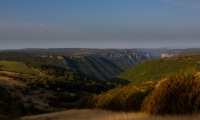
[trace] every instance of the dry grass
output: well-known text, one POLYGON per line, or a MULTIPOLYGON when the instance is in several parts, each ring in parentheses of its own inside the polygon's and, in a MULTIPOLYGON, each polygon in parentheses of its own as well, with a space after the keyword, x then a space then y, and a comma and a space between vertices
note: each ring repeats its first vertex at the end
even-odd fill
POLYGON ((143 113, 133 113, 115 112, 99 110, 70 110, 68 111, 59 112, 48 114, 46 114, 34 116, 30 116, 21 118, 23 120, 200 120, 200 115, 196 115, 174 116, 151 116, 147 114, 143 113))
POLYGON ((0 87, 1 85, 4 86, 6 85, 7 86, 25 86, 26 84, 20 81, 13 80, 13 79, 8 77, 0 76, 0 87))

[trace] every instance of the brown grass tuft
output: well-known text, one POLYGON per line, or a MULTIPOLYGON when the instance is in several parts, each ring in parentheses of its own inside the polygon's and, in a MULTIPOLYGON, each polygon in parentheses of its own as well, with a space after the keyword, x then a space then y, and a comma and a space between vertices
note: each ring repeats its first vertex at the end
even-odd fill
POLYGON ((35 116, 31 116, 20 118, 23 120, 198 120, 200 119, 200 115, 194 115, 170 116, 151 116, 145 113, 131 113, 119 112, 115 112, 99 110, 92 110, 87 109, 83 110, 71 110, 67 111, 59 112, 48 114, 39 115, 35 116))

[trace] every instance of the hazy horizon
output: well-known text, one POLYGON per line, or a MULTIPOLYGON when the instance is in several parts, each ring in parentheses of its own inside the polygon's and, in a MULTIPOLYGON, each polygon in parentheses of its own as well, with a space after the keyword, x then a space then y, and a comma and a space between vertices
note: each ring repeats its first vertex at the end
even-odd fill
POLYGON ((60 1, 50 0, 0 0, 0 49, 12 49, 35 48, 111 48, 115 48, 119 49, 128 48, 166 48, 170 47, 187 48, 197 48, 200 44, 200 1, 196 0, 116 0, 58 0, 60 1))
POLYGON ((130 48, 128 47, 124 48, 126 47, 122 48, 118 47, 119 48, 115 47, 106 47, 108 48, 100 47, 44 47, 42 48, 38 47, 22 48, 11 48, 1 49, 0 47, 0 50, 17 50, 32 49, 37 49, 35 50, 40 49, 200 49, 200 46, 168 46, 164 47, 141 47, 135 48, 137 47, 133 48, 135 47, 130 48))

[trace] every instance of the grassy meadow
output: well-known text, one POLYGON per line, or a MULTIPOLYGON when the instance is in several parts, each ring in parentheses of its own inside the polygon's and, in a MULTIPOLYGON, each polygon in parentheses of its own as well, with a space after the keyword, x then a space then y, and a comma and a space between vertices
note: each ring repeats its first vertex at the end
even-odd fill
POLYGON ((99 110, 91 110, 87 109, 81 110, 77 110, 73 109, 75 110, 70 110, 61 112, 57 112, 48 114, 38 115, 34 116, 22 117, 21 120, 198 120, 200 119, 200 115, 186 115, 180 116, 176 115, 174 116, 151 116, 145 113, 131 113, 119 112, 115 112, 99 110))
POLYGON ((26 74, 35 75, 33 76, 38 76, 39 74, 39 72, 32 69, 26 66, 24 63, 20 62, 6 61, 0 61, 0 70, 14 72, 26 74))

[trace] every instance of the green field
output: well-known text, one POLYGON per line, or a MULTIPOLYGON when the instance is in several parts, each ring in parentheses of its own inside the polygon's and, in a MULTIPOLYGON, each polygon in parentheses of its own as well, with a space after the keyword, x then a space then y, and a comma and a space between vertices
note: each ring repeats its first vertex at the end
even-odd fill
POLYGON ((25 74, 30 74, 31 75, 38 76, 39 74, 39 72, 32 69, 26 66, 24 63, 20 62, 6 61, 0 61, 0 70, 14 72, 25 74))

